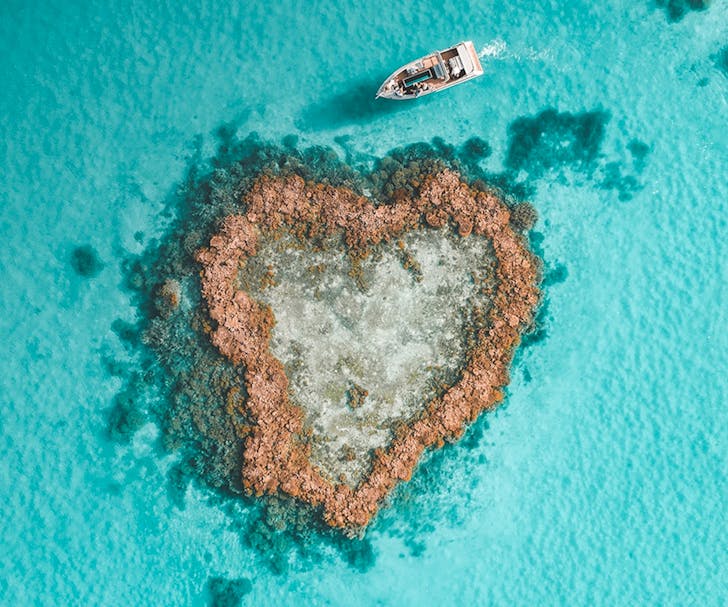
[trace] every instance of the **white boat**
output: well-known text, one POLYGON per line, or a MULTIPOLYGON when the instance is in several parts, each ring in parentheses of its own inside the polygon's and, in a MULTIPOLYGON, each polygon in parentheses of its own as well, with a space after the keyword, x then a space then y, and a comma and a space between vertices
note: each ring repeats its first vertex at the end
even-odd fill
POLYGON ((483 74, 483 70, 472 41, 465 41, 447 49, 433 53, 404 65, 387 78, 376 93, 376 98, 383 98, 401 100, 415 98, 445 89, 460 83, 470 80, 483 74))

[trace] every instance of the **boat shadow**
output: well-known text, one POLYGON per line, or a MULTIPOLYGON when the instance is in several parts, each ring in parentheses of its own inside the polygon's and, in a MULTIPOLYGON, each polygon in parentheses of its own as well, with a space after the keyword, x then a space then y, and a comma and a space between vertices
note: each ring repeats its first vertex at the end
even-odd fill
MULTIPOLYGON (((342 92, 310 105, 303 110, 300 116, 296 121, 296 126, 303 131, 313 131, 334 129, 351 124, 360 124, 370 122, 378 118, 413 108, 412 101, 396 101, 385 99, 375 99, 376 92, 386 74, 380 79, 374 79, 363 81, 348 88, 342 92)), ((429 100, 425 97, 416 101, 418 105, 429 100)))

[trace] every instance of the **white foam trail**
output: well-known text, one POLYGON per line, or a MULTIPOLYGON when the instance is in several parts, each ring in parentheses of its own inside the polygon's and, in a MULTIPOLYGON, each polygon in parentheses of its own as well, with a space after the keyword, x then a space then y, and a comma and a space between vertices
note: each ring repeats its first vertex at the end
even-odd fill
POLYGON ((495 39, 482 48, 478 55, 481 59, 486 57, 493 58, 497 58, 501 56, 505 51, 507 47, 506 42, 500 39, 495 39))

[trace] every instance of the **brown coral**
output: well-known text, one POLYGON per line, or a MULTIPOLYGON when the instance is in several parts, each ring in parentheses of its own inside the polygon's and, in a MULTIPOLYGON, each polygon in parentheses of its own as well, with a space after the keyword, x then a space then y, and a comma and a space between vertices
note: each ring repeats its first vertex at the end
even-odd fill
POLYGON ((156 293, 155 306, 162 317, 166 318, 179 306, 181 294, 180 284, 176 280, 168 279, 158 287, 156 293))
POLYGON ((538 220, 538 215, 534 207, 529 202, 522 202, 517 204, 512 208, 511 215, 511 221, 515 228, 522 231, 530 231, 538 220))
POLYGON ((233 363, 244 366, 247 400, 232 399, 230 406, 243 407, 254 425, 244 444, 243 485, 249 492, 258 495, 282 492, 323 509, 324 518, 332 527, 351 528, 367 526, 382 500, 399 481, 409 479, 424 450, 461 436, 465 426, 483 411, 494 407, 502 398, 501 388, 508 382, 508 367, 522 330, 530 324, 538 298, 538 263, 525 245, 523 237, 512 228, 510 210, 495 193, 474 190, 450 169, 421 177, 418 196, 400 198, 393 204, 379 206, 347 189, 306 182, 299 176, 260 177, 246 197, 247 213, 226 217, 218 234, 195 256, 201 265, 202 293, 212 320, 218 324, 211 334, 214 345, 233 363), (398 427, 388 448, 376 451, 370 473, 354 488, 325 479, 310 462, 308 448, 303 439, 303 412, 289 401, 287 379, 282 363, 270 353, 269 342, 274 319, 271 311, 235 286, 240 263, 256 253, 259 234, 284 228, 309 238, 342 235, 352 257, 366 253, 367 248, 421 226, 438 227, 452 223, 463 238, 474 232, 491 240, 497 262, 497 284, 487 322, 477 330, 473 346, 459 381, 424 407, 419 417, 398 427))
POLYGON ((353 383, 350 387, 347 392, 347 397, 348 405, 353 409, 361 407, 364 403, 365 400, 368 395, 368 391, 360 385, 353 383))

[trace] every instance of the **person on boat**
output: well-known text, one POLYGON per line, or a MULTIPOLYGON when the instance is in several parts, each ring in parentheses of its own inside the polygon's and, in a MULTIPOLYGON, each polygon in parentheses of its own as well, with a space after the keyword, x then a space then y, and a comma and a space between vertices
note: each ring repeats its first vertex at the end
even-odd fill
POLYGON ((429 90, 429 85, 423 82, 419 82, 415 84, 415 97, 417 97, 421 94, 429 90))

